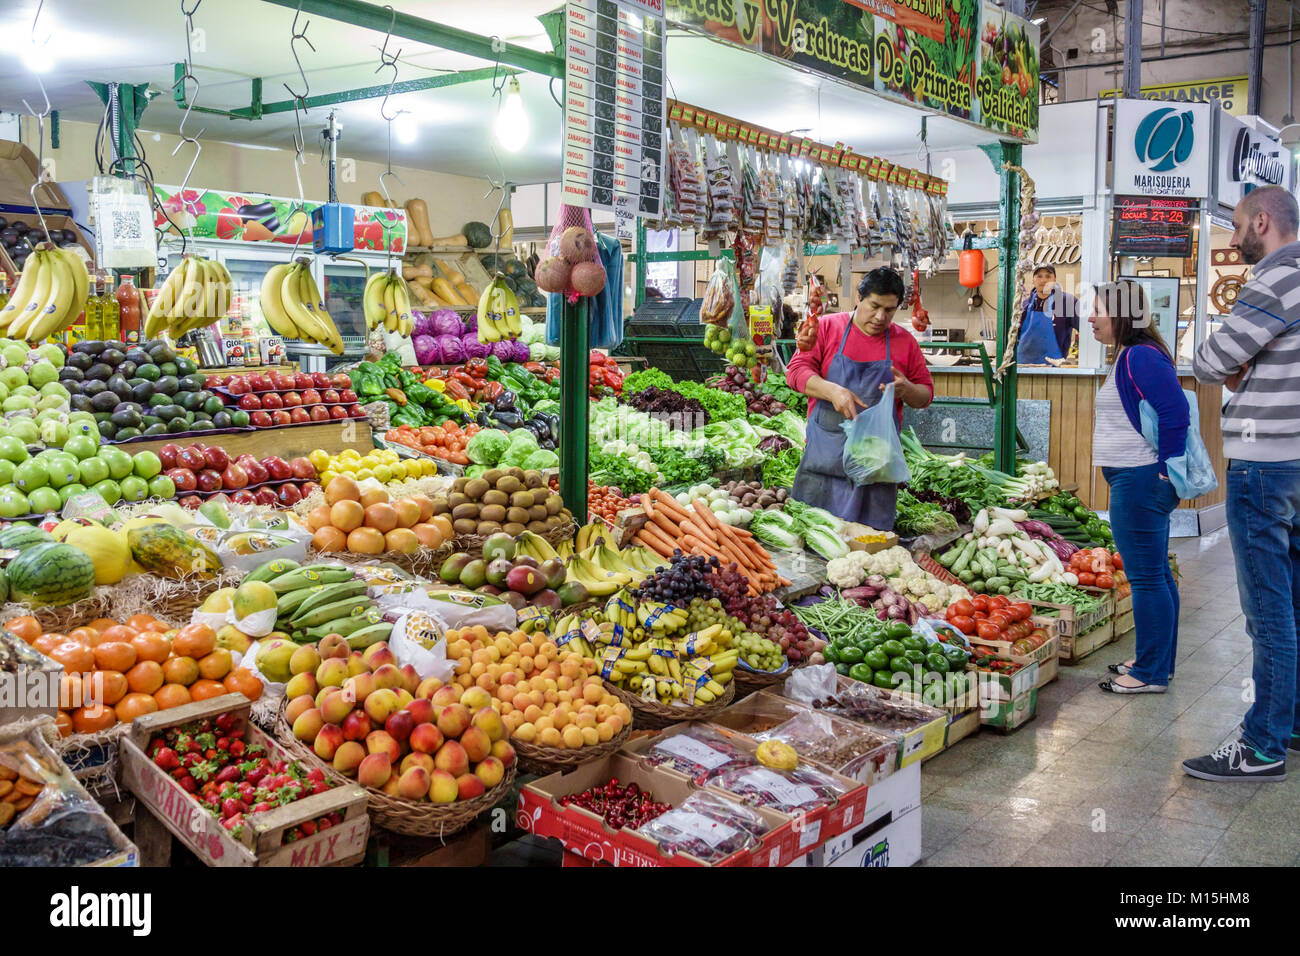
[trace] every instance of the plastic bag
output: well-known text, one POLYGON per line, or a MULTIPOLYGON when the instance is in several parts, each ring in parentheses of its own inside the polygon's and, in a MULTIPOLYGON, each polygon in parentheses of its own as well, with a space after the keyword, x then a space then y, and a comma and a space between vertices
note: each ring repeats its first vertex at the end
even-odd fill
POLYGON ((700 791, 690 795, 681 805, 644 824, 636 831, 654 841, 665 855, 685 853, 707 862, 719 861, 739 851, 757 847, 770 828, 759 814, 725 797, 705 791, 700 791))
POLYGON ((664 766, 689 776, 697 786, 703 786, 722 772, 733 768, 756 765, 756 758, 721 732, 702 724, 691 724, 681 732, 658 740, 646 754, 645 761, 648 766, 664 766))
MULTIPOLYGON (((1166 469, 1169 479, 1180 499, 1191 499, 1215 490, 1218 484, 1213 465, 1199 430, 1199 405, 1195 392, 1183 389, 1189 408, 1189 422, 1184 455, 1166 459, 1166 469)), ((1158 413, 1138 388, 1140 397, 1139 409, 1142 435, 1154 449, 1158 450, 1158 413)), ((1128 371, 1131 382, 1137 387, 1129 366, 1128 371)), ((1126 366, 1130 354, 1126 352, 1126 366)))
POLYGON ((401 663, 412 665, 421 678, 435 677, 445 682, 454 674, 456 663, 446 659, 447 646, 445 638, 446 624, 435 611, 407 611, 399 613, 389 637, 388 644, 401 663))
POLYGON ((712 778, 711 785, 737 797, 745 804, 764 807, 786 813, 805 811, 832 804, 847 791, 845 785, 829 774, 805 764, 793 770, 788 771, 759 766, 745 766, 728 769, 712 778))
POLYGON ((900 442, 895 418, 894 387, 892 383, 885 387, 877 404, 858 413, 855 419, 842 421, 841 426, 846 435, 842 460, 846 476, 857 485, 906 482, 910 475, 900 442))
POLYGON ((803 711, 769 731, 752 735, 757 741, 772 740, 784 742, 796 750, 801 760, 811 760, 846 776, 871 782, 882 779, 892 771, 897 758, 898 740, 896 736, 817 711, 803 711))
POLYGON ((783 696, 796 701, 808 704, 833 697, 837 689, 837 673, 833 665, 829 664, 801 667, 786 681, 782 692, 783 696))
POLYGON ((721 326, 729 326, 738 300, 734 269, 734 265, 727 258, 719 259, 718 264, 710 278, 702 300, 700 315, 701 322, 721 326))

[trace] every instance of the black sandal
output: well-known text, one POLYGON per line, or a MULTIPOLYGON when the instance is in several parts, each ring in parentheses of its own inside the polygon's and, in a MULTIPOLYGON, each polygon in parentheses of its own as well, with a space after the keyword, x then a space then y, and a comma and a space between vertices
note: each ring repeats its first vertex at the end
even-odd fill
POLYGON ((1132 694, 1163 693, 1167 692, 1167 686, 1144 684, 1137 687, 1128 687, 1109 680, 1105 680, 1098 683, 1099 688, 1109 693, 1120 694, 1132 694))
POLYGON ((1113 674, 1124 676, 1129 674, 1131 670, 1130 666, 1123 663, 1113 664, 1108 665, 1108 671, 1113 674))

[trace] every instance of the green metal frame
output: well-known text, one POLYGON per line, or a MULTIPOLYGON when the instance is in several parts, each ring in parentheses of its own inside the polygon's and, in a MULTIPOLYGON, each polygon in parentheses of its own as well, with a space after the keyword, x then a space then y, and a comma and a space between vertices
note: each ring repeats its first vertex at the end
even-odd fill
POLYGON ((563 306, 561 328, 561 376, 560 418, 561 424, 559 489, 566 506, 580 525, 587 523, 588 428, 588 407, 590 362, 588 330, 590 299, 584 297, 571 304, 566 300, 563 306))
POLYGON ((120 107, 114 137, 119 145, 120 156, 125 161, 135 164, 138 160, 135 153, 134 138, 144 111, 150 101, 149 84, 105 83, 87 81, 87 85, 96 93, 102 103, 107 106, 112 92, 116 88, 120 107))
MULTIPOLYGON (((980 147, 999 174, 999 281, 997 302, 998 316, 996 340, 996 355, 1004 355, 1017 304, 1016 271, 1020 225, 1019 175, 1004 168, 1005 164, 1020 165, 1022 161, 1022 147, 1019 143, 1001 142, 980 147)), ((994 438, 995 468, 1009 474, 1015 474, 1017 377, 1017 368, 1013 363, 996 387, 994 410, 995 431, 994 438)))

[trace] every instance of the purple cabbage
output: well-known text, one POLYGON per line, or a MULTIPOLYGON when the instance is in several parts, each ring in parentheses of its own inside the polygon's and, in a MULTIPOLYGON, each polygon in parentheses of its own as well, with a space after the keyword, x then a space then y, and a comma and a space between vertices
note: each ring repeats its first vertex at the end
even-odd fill
POLYGON ((465 332, 476 332, 477 328, 477 316, 476 312, 468 312, 462 321, 465 332))
POLYGON ((529 347, 520 340, 516 339, 511 341, 512 349, 511 361, 522 364, 530 361, 530 354, 529 347))
POLYGON ((433 336, 425 334, 415 334, 412 340, 417 363, 423 365, 440 364, 441 359, 437 341, 433 336))
POLYGON ((432 321, 429 314, 416 310, 412 310, 413 322, 412 336, 431 335, 438 334, 432 330, 432 321))
POLYGON ((448 309, 440 309, 432 314, 431 318, 433 329, 429 334, 438 335, 453 335, 460 336, 464 334, 465 327, 456 311, 448 309))
POLYGON ((490 353, 503 362, 511 362, 514 354, 513 342, 507 339, 495 342, 490 344, 490 353))
POLYGON ((435 340, 441 364, 456 364, 465 360, 466 356, 462 338, 454 335, 437 336, 435 340))
POLYGON ((491 349, 489 345, 478 340, 476 333, 465 333, 461 337, 464 353, 464 359, 477 358, 487 358, 491 353, 491 349))

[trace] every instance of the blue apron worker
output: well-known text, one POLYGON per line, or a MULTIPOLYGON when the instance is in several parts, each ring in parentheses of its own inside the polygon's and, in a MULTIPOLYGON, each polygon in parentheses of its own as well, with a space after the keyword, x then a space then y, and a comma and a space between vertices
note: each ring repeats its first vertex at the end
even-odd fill
POLYGON ((1024 365, 1044 365, 1048 359, 1061 360, 1069 353, 1074 332, 1079 329, 1078 300, 1058 287, 1054 266, 1041 264, 1033 273, 1033 290, 1022 303, 1022 318, 1017 350, 1017 363, 1024 365))
POLYGON ((822 315, 815 334, 799 335, 797 353, 786 368, 789 386, 809 396, 807 442, 791 494, 800 501, 823 508, 843 520, 862 523, 879 530, 892 530, 895 522, 897 486, 891 482, 857 486, 845 474, 842 461, 845 434, 840 424, 880 401, 883 388, 892 383, 895 387, 895 421, 901 430, 903 403, 916 409, 928 406, 934 398, 933 381, 914 335, 892 323, 906 290, 900 274, 883 266, 866 274, 859 286, 855 312, 822 315))

